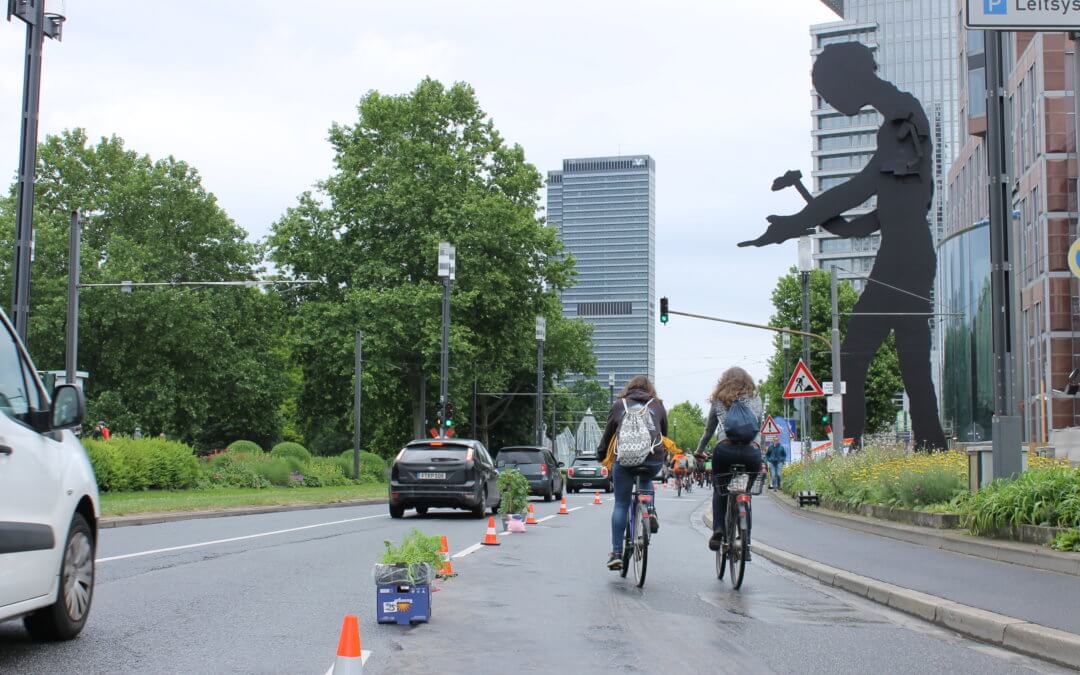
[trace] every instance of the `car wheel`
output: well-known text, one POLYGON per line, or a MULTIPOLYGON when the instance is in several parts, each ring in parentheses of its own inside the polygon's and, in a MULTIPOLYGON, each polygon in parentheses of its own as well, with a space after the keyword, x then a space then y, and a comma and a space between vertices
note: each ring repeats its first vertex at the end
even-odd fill
POLYGON ((428 507, 424 506, 419 506, 421 507, 416 507, 416 511, 419 516, 426 516, 428 513, 428 507))
POLYGON ((389 511, 391 518, 398 519, 403 518, 405 509, 404 506, 391 504, 389 507, 389 511))
POLYGON ((485 516, 487 509, 487 498, 488 496, 486 487, 484 487, 481 493, 481 497, 478 505, 471 510, 472 516, 479 519, 485 516))
POLYGON ((491 507, 491 515, 498 515, 499 511, 501 507, 501 498, 500 501, 491 507))
POLYGON ((77 636, 85 625, 90 609, 93 594, 95 570, 95 543, 90 526, 81 514, 75 513, 71 522, 60 567, 60 583, 56 603, 25 617, 24 623, 32 638, 40 640, 69 640, 77 636))
POLYGON ((543 500, 546 502, 551 502, 553 498, 553 487, 550 483, 545 490, 543 494, 543 500))

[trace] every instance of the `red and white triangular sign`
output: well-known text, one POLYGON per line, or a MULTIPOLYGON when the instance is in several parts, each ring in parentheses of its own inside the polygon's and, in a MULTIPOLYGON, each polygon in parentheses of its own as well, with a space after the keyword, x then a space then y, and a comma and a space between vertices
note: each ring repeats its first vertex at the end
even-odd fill
POLYGON ((822 388, 802 359, 800 359, 785 389, 783 397, 787 399, 791 399, 809 397, 820 397, 825 395, 822 388))
POLYGON ((779 436, 782 432, 771 415, 766 417, 766 419, 759 433, 764 436, 771 435, 779 436))

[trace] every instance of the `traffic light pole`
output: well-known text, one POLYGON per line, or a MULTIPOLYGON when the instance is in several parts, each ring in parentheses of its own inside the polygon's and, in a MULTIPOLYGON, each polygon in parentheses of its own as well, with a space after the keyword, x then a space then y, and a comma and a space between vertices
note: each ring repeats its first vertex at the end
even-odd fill
POLYGON ((833 393, 828 401, 833 402, 839 401, 841 406, 829 405, 828 408, 834 408, 832 430, 833 451, 837 454, 843 454, 844 426, 842 404, 843 387, 841 373, 840 339, 838 301, 838 270, 835 266, 832 268, 831 285, 832 322, 832 355, 833 393))
POLYGON ((441 370, 440 387, 440 425, 439 432, 440 436, 445 435, 446 411, 448 397, 449 343, 450 303, 450 280, 447 276, 443 281, 442 320, 441 370))
POLYGON ((537 340, 537 385, 535 419, 535 433, 537 445, 543 445, 543 379, 544 375, 543 364, 544 344, 544 340, 537 340))
MULTIPOLYGON (((810 271, 802 271, 801 274, 803 339, 803 360, 807 368, 811 367, 809 338, 810 328, 810 315, 809 311, 810 305, 809 297, 810 283, 810 271)), ((810 428, 810 401, 805 398, 800 401, 801 413, 801 422, 800 426, 802 439, 801 448, 801 453, 804 458, 808 456, 812 436, 810 428)))

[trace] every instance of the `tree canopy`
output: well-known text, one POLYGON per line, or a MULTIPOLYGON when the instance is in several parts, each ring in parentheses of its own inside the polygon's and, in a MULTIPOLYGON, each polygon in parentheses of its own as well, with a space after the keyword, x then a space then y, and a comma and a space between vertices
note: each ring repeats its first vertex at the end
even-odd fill
MULTIPOLYGON (((455 244, 457 275, 451 295, 450 397, 459 411, 466 411, 474 382, 480 391, 525 392, 535 388, 534 317, 547 317, 546 376, 594 370, 587 324, 562 318, 557 293, 573 282, 573 261, 565 255, 554 230, 536 217, 541 176, 525 159, 522 147, 505 143, 468 84, 445 85, 426 78, 411 93, 393 96, 372 91, 361 99, 354 124, 335 124, 330 131, 336 170, 312 192, 305 193, 274 226, 269 242, 271 258, 285 273, 326 282, 289 295, 293 311, 289 334, 301 379, 297 405, 298 427, 306 437, 343 434, 350 429, 354 330, 365 332, 364 433, 374 451, 386 454, 426 427, 437 402, 442 288, 435 269, 439 241, 455 244), (426 410, 418 408, 420 388, 427 381, 426 410)), ((482 397, 476 414, 485 440, 520 442, 531 439, 532 402, 482 397)))

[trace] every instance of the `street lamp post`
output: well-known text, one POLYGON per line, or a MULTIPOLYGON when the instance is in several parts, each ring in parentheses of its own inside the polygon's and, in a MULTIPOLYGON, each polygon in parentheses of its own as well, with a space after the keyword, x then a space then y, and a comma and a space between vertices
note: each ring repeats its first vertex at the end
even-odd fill
MULTIPOLYGON (((803 332, 809 334, 811 325, 809 307, 810 273, 813 268, 812 249, 812 243, 809 235, 800 238, 798 245, 798 254, 802 293, 802 314, 803 332)), ((804 453, 809 449, 811 437, 809 399, 803 398, 801 402, 800 425, 802 432, 802 441, 801 448, 804 453)), ((810 355, 809 336, 803 335, 803 360, 808 369, 811 364, 810 355)))
POLYGON ((14 16, 27 23, 19 163, 16 202, 16 233, 13 288, 11 309, 16 332, 25 344, 27 340, 33 232, 34 185, 36 176, 37 146, 43 41, 45 37, 60 41, 65 17, 63 11, 46 11, 45 0, 8 0, 8 21, 14 16))
MULTIPOLYGON (((789 376, 789 367, 791 340, 790 335, 786 333, 782 335, 782 343, 784 354, 784 369, 780 384, 782 392, 785 387, 789 376)), ((789 403, 790 399, 784 398, 784 410, 785 424, 789 418, 789 403)))
POLYGON ((78 335, 79 321, 79 289, 81 250, 81 226, 79 210, 74 210, 71 214, 69 241, 69 275, 67 304, 66 349, 65 367, 66 371, 66 384, 77 384, 78 335))
POLYGON ((609 387, 609 407, 614 407, 614 396, 615 380, 615 376, 613 373, 609 375, 608 381, 609 387))
POLYGON ((440 391, 440 423, 439 436, 445 435, 446 413, 448 398, 449 344, 450 314, 450 294, 451 284, 456 275, 456 248, 448 242, 441 242, 439 246, 438 261, 438 275, 443 281, 442 318, 441 372, 440 391))
POLYGON ((535 324, 535 334, 537 345, 537 381, 536 402, 535 423, 536 439, 537 445, 543 445, 543 378, 544 374, 543 365, 543 353, 544 343, 546 339, 546 319, 542 316, 537 316, 535 324))
POLYGON ((355 383, 354 388, 354 437, 353 441, 354 449, 353 465, 354 473, 354 479, 360 479, 361 434, 362 390, 362 352, 363 334, 360 330, 355 332, 354 368, 355 383))

